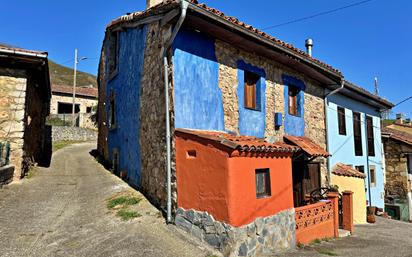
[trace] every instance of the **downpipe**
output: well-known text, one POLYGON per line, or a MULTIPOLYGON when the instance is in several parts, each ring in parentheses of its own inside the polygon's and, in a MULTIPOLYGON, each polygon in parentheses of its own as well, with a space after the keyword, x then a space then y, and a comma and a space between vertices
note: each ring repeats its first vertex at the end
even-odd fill
MULTIPOLYGON (((340 87, 332 91, 325 95, 324 104, 325 119, 326 127, 325 125, 326 139, 326 149, 328 153, 330 150, 328 136, 329 136, 328 131, 329 118, 328 115, 328 97, 329 97, 337 93, 343 89, 345 84, 345 80, 342 78, 340 87)), ((328 169, 329 181, 331 178, 331 164, 330 157, 328 157, 327 160, 327 165, 328 169)))
POLYGON ((167 157, 166 161, 167 171, 167 223, 172 223, 172 215, 171 178, 171 142, 170 119, 170 115, 169 86, 169 76, 168 72, 169 68, 168 57, 168 52, 170 49, 176 36, 182 25, 186 17, 188 5, 188 1, 187 3, 186 0, 181 0, 180 4, 181 10, 181 14, 169 40, 165 43, 164 48, 163 54, 164 72, 164 80, 166 115, 166 141, 167 157))

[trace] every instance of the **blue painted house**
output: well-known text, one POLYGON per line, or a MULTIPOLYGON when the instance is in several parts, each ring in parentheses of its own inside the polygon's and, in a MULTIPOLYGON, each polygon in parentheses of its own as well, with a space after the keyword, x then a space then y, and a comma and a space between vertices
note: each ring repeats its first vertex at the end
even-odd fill
POLYGON ((374 95, 359 87, 349 82, 345 82, 345 86, 339 91, 327 98, 327 122, 328 150, 332 155, 329 160, 329 170, 332 170, 336 164, 341 163, 352 166, 366 175, 365 184, 365 188, 366 198, 369 205, 376 206, 380 208, 384 208, 384 179, 385 169, 384 171, 383 147, 381 139, 381 120, 382 112, 392 108, 394 105, 378 96, 374 95))
MULTIPOLYGON (((342 73, 329 65, 316 59, 299 49, 211 8, 193 1, 170 0, 165 1, 148 1, 148 10, 123 16, 108 25, 103 45, 99 74, 99 136, 98 150, 111 165, 114 172, 142 191, 153 202, 170 214, 170 208, 175 207, 178 194, 176 186, 174 146, 174 129, 185 129, 226 132, 237 135, 253 136, 271 142, 280 141, 300 147, 301 151, 294 158, 292 171, 295 206, 302 205, 307 194, 323 185, 329 185, 328 163, 326 158, 330 155, 326 150, 329 141, 330 153, 338 155, 332 157, 331 162, 338 161, 340 152, 330 145, 330 141, 335 140, 335 136, 327 136, 326 129, 333 133, 333 120, 326 125, 326 110, 332 108, 335 98, 330 97, 327 108, 325 104, 325 94, 342 86, 344 78, 342 73)), ((365 111, 379 101, 358 89, 359 98, 352 97, 350 101, 342 100, 346 104, 352 103, 347 108, 358 105, 363 107, 359 111, 376 117, 377 113, 365 111)), ((379 126, 377 117, 372 123, 379 126)), ((335 94, 337 101, 340 94, 335 94)))

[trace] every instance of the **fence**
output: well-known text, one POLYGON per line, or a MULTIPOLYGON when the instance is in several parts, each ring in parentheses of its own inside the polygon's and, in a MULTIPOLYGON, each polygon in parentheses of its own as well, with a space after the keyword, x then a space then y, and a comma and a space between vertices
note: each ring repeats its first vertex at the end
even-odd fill
POLYGON ((8 142, 0 142, 0 167, 2 167, 8 165, 9 165, 10 161, 10 143, 8 142))
MULTIPOLYGON (((81 127, 91 129, 97 129, 95 122, 96 116, 96 115, 92 113, 76 113, 78 114, 74 114, 75 124, 76 127, 81 127)), ((50 114, 47 120, 47 124, 51 126, 72 126, 73 122, 73 115, 71 114, 50 114)))
POLYGON ((296 233, 296 239, 298 243, 307 244, 312 242, 313 240, 327 238, 338 237, 339 220, 338 201, 338 196, 333 194, 329 198, 329 200, 305 206, 299 207, 295 209, 296 233))

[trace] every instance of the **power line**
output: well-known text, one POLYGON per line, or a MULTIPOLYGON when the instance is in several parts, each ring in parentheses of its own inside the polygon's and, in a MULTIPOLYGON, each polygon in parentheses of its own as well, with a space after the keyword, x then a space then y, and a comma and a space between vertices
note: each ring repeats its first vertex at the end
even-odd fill
POLYGON ((288 25, 294 23, 300 22, 306 20, 321 16, 336 12, 342 10, 346 9, 360 5, 364 4, 368 2, 370 2, 373 0, 365 0, 363 1, 358 2, 348 5, 344 6, 334 9, 318 13, 308 16, 296 19, 286 22, 271 26, 264 28, 263 29, 263 30, 267 30, 275 28, 282 26, 288 25))
POLYGON ((412 99, 412 96, 409 97, 394 105, 393 107, 395 107, 411 99, 412 99))

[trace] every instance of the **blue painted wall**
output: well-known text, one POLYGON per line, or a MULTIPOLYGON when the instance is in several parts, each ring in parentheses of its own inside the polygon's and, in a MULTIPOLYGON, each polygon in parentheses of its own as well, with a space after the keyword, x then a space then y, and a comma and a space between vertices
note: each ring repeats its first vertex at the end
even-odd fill
MULTIPOLYGON (((330 158, 331 169, 337 162, 355 166, 365 166, 365 173, 368 177, 367 167, 367 156, 366 145, 367 141, 365 131, 365 114, 369 116, 373 117, 374 134, 375 144, 375 156, 369 156, 369 164, 376 166, 376 186, 371 188, 371 196, 372 205, 382 208, 384 207, 384 199, 381 197, 384 191, 382 163, 382 148, 381 135, 380 118, 379 114, 374 107, 369 106, 341 95, 339 94, 335 94, 328 98, 328 136, 327 134, 329 151, 333 155, 330 158), (355 156, 354 148, 353 125, 353 112, 357 112, 361 113, 363 156, 355 156), (339 135, 337 108, 339 106, 345 108, 346 122, 346 135, 339 135)), ((367 186, 368 178, 365 178, 365 189, 367 186)), ((366 196, 369 201, 369 194, 367 191, 366 196)))
POLYGON ((282 74, 282 78, 284 86, 285 111, 284 118, 284 128, 285 134, 289 135, 300 136, 304 136, 305 127, 304 114, 304 92, 306 88, 304 82, 298 79, 291 76, 283 75, 282 74), (294 116, 289 114, 288 110, 289 102, 289 87, 292 86, 301 90, 297 96, 297 100, 298 116, 294 116))
POLYGON ((174 80, 174 96, 175 128, 183 128, 224 131, 224 115, 222 98, 222 94, 218 84, 218 77, 219 67, 216 59, 215 50, 215 40, 196 32, 182 29, 178 34, 173 44, 174 53, 173 58, 174 80))
POLYGON ((237 61, 238 69, 238 86, 237 91, 239 111, 239 130, 241 135, 255 136, 262 138, 265 136, 266 112, 265 94, 266 88, 266 82, 265 80, 266 74, 264 70, 260 68, 251 65, 247 63, 242 60, 237 61), (256 100, 257 110, 248 109, 244 107, 244 74, 245 70, 261 76, 256 86, 256 100))
POLYGON ((118 74, 107 83, 107 97, 106 106, 108 115, 110 108, 110 97, 113 93, 115 97, 116 129, 109 129, 108 141, 109 155, 111 160, 113 160, 113 150, 116 148, 119 152, 119 170, 127 170, 128 174, 129 183, 135 186, 140 186, 141 168, 141 161, 139 137, 140 125, 139 117, 140 113, 140 95, 141 79, 143 71, 145 43, 146 43, 147 28, 146 26, 139 29, 131 29, 120 32, 119 41, 119 65, 118 74))

